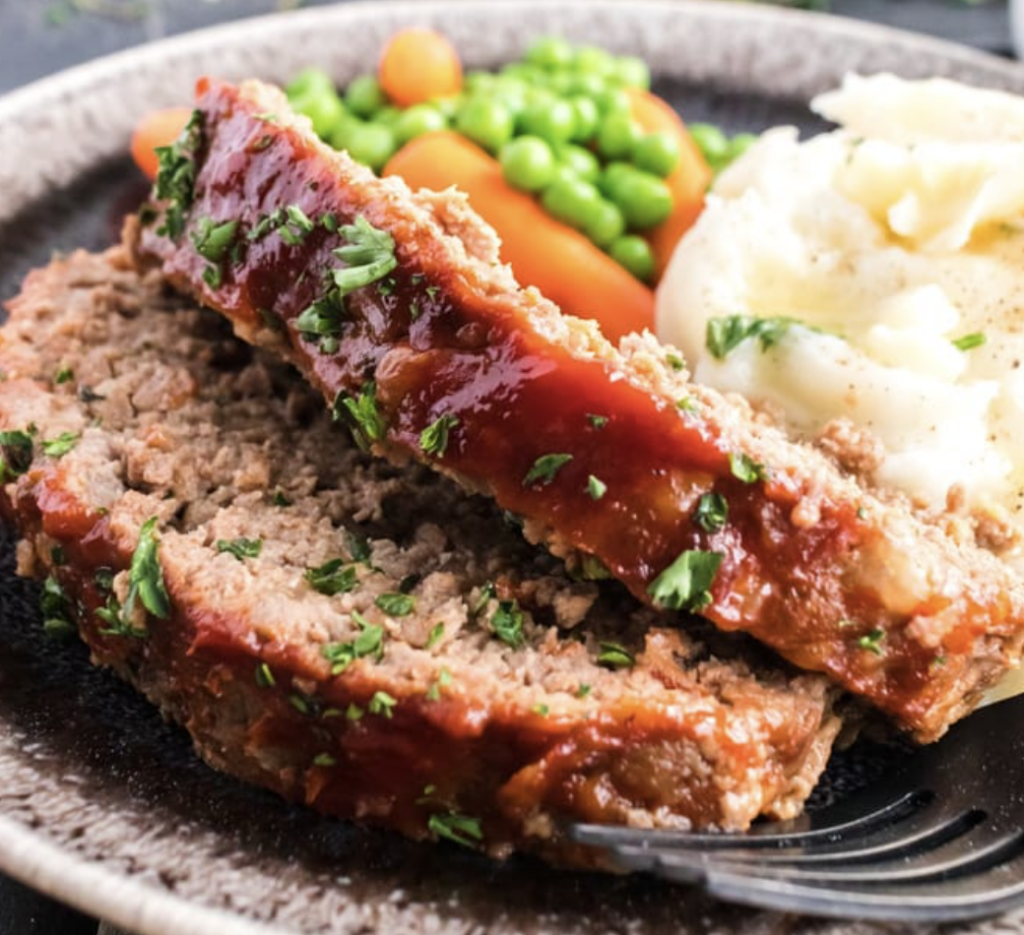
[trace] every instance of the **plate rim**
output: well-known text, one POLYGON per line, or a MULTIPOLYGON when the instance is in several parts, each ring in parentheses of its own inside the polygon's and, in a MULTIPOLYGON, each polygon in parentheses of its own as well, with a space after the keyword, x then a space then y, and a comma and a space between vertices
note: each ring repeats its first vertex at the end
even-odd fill
MULTIPOLYGON (((0 869, 13 879, 79 910, 142 935, 289 935, 290 930, 184 897, 95 862, 54 842, 42 832, 0 811, 0 869)), ((245 18, 152 41, 107 55, 37 80, 0 96, 0 126, 82 94, 84 88, 127 79, 149 64, 214 50, 226 41, 234 46, 249 38, 258 42, 272 32, 279 38, 282 28, 298 30, 315 21, 327 29, 338 29, 338 24, 368 16, 431 18, 447 16, 469 8, 482 11, 510 7, 551 10, 549 0, 353 0, 349 2, 245 18)), ((616 15, 641 16, 646 9, 663 16, 671 14, 752 29, 784 23, 795 23, 819 36, 866 45, 895 44, 909 54, 926 53, 951 64, 999 76, 1024 88, 1024 65, 949 41, 847 17, 762 5, 727 3, 717 0, 561 0, 559 13, 575 9, 615 11, 616 15)), ((16 208, 0 210, 0 223, 6 223, 22 209, 15 198, 16 208)), ((22 203, 29 204, 39 196, 30 194, 22 203)))

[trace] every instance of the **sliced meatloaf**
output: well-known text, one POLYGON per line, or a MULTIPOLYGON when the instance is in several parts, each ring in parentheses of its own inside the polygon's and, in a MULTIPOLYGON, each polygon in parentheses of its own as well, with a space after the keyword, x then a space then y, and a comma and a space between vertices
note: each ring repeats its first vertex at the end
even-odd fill
POLYGON ((756 418, 744 404, 688 382, 680 357, 648 336, 634 336, 615 350, 591 324, 564 316, 534 291, 521 289, 499 262, 493 235, 454 192, 412 194, 400 179, 382 179, 321 144, 275 89, 253 82, 240 87, 202 81, 196 115, 182 139, 166 156, 155 194, 134 234, 138 255, 160 267, 174 284, 230 318, 239 334, 292 359, 371 449, 400 463, 416 457, 525 518, 526 534, 584 570, 604 569, 650 605, 697 610, 724 630, 749 632, 804 669, 823 672, 881 708, 922 740, 933 740, 977 702, 983 691, 1019 660, 1024 633, 1024 585, 1016 575, 959 531, 865 488, 813 448, 794 444, 756 418))
POLYGON ((757 815, 795 815, 824 765, 839 724, 826 679, 731 655, 717 655, 677 627, 679 618, 641 605, 616 583, 579 581, 546 551, 530 548, 491 503, 414 464, 399 469, 363 453, 333 426, 318 398, 284 364, 235 340, 223 320, 170 294, 158 274, 139 276, 121 248, 102 255, 75 254, 29 276, 0 334, 0 509, 20 533, 19 572, 46 579, 42 607, 49 627, 75 626, 99 664, 112 667, 190 731, 200 755, 216 767, 329 813, 392 827, 414 837, 445 837, 498 855, 520 847, 579 864, 590 859, 565 839, 564 824, 573 819, 643 826, 745 828, 757 815))

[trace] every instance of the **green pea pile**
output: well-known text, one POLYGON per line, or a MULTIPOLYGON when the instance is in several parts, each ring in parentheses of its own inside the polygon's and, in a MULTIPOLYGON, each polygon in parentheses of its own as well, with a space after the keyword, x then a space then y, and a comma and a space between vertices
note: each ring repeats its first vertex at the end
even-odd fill
POLYGON ((368 74, 355 78, 340 96, 325 73, 314 68, 301 73, 285 88, 293 108, 309 117, 318 136, 378 172, 401 146, 425 132, 452 128, 497 157, 507 183, 538 198, 548 213, 579 231, 642 281, 650 281, 656 268, 653 253, 643 233, 663 222, 673 212, 673 195, 664 180, 680 162, 679 142, 672 133, 644 133, 632 117, 627 87, 650 88, 650 71, 640 58, 614 55, 594 46, 576 46, 560 38, 544 37, 531 44, 523 58, 495 72, 468 72, 460 94, 400 109, 389 103, 375 76, 368 74))

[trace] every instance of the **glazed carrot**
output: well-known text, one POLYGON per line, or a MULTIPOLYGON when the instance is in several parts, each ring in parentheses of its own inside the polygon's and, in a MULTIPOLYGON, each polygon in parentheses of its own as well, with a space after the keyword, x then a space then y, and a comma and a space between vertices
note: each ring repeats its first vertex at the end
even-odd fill
POLYGON ((679 165, 665 180, 672 193, 675 205, 672 214, 661 224, 648 233, 647 237, 654 252, 656 263, 656 277, 660 278, 678 241, 693 224, 703 208, 705 192, 712 178, 712 171, 686 129, 685 125, 674 109, 664 100, 644 90, 633 88, 627 90, 631 99, 631 111, 634 118, 645 132, 670 132, 679 140, 681 157, 679 165))
POLYGON ((169 145, 174 142, 188 121, 192 112, 191 108, 181 107, 175 107, 149 112, 138 124, 131 139, 130 149, 132 157, 139 169, 151 180, 155 178, 158 170, 158 159, 155 151, 157 147, 169 145))
POLYGON ((384 48, 378 70, 378 77, 381 87, 392 103, 400 107, 404 107, 457 93, 461 89, 462 77, 461 64, 456 51, 447 38, 434 30, 422 28, 408 28, 395 33, 384 48))
POLYGON ((477 145, 452 131, 437 131, 420 136, 399 150, 386 165, 384 175, 399 175, 413 188, 426 188, 439 191, 454 185, 468 195, 470 205, 496 230, 502 242, 501 260, 511 265, 514 274, 521 284, 534 286, 568 313, 597 320, 607 338, 614 341, 631 332, 653 327, 653 293, 580 233, 549 215, 533 197, 508 185, 498 162, 477 145))

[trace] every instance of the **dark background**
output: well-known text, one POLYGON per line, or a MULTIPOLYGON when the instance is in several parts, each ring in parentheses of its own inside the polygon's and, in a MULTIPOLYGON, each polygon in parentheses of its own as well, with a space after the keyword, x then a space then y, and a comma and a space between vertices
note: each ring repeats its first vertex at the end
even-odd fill
MULTIPOLYGON (((0 0, 0 93, 101 55, 166 36, 238 18, 325 4, 334 0, 115 0, 0 0)), ((963 0, 831 0, 827 7, 831 13, 860 18, 955 40, 1000 55, 1011 56, 1007 8, 1001 0, 974 3, 963 0)), ((0 935, 96 935, 99 923, 56 903, 0 874, 0 935)))

